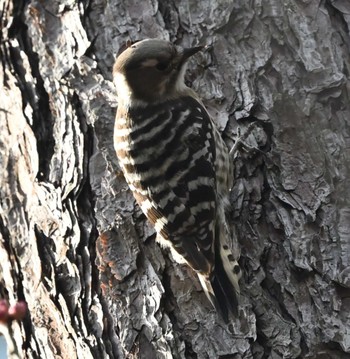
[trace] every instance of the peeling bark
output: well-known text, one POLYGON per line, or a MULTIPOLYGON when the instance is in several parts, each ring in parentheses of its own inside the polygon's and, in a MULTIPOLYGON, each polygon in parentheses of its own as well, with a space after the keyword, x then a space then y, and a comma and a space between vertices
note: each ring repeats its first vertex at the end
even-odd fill
POLYGON ((13 302, 26 299, 30 312, 23 323, 14 323, 15 337, 26 358, 329 358, 350 358, 350 194, 348 182, 350 175, 350 80, 350 3, 345 0, 305 1, 177 1, 168 2, 146 1, 0 0, 0 100, 0 294, 13 302), (114 117, 117 105, 111 72, 115 56, 127 40, 137 40, 149 37, 165 38, 183 45, 210 44, 212 49, 191 59, 186 81, 200 94, 230 147, 249 129, 254 129, 234 152, 235 182, 231 195, 232 210, 230 216, 239 244, 243 271, 241 303, 238 318, 228 326, 222 323, 207 301, 194 273, 188 268, 174 263, 170 254, 155 243, 154 232, 135 203, 118 166, 112 143, 114 117))

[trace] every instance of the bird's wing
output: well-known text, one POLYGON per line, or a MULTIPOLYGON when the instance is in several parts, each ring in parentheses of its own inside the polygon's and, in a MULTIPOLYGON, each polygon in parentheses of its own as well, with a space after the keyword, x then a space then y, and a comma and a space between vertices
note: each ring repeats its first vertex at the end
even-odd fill
MULTIPOLYGON (((183 97, 181 101, 177 100, 167 104, 167 110, 170 114, 172 125, 175 129, 169 127, 169 131, 164 131, 163 138, 159 139, 158 149, 154 142, 144 140, 146 146, 148 141, 148 146, 145 150, 150 151, 149 146, 155 146, 152 158, 147 157, 148 161, 133 165, 133 170, 139 174, 140 180, 139 186, 134 186, 133 191, 136 199, 144 212, 157 231, 163 238, 172 242, 175 250, 196 270, 208 273, 213 265, 214 252, 216 203, 215 142, 213 133, 214 129, 208 114, 201 104, 192 97, 183 97), (147 166, 154 174, 150 176, 146 170, 147 166), (162 140, 166 145, 160 148, 162 140)), ((137 151, 142 151, 142 147, 138 147, 137 151)), ((161 111, 158 116, 162 116, 161 111)))

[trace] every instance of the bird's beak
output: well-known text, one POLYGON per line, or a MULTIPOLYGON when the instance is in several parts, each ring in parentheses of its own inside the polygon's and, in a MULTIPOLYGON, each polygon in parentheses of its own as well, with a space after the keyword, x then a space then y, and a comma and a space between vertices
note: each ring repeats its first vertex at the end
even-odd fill
POLYGON ((184 62, 190 57, 203 49, 206 46, 196 46, 198 47, 186 48, 184 49, 182 55, 182 62, 184 62))

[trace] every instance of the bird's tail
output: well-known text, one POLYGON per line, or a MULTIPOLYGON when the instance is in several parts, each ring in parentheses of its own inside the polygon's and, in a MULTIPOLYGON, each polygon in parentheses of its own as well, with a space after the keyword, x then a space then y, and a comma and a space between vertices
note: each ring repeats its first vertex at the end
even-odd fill
POLYGON ((236 317, 238 316, 239 295, 240 291, 238 282, 240 278, 241 274, 240 268, 237 262, 234 258, 228 246, 224 244, 219 247, 215 252, 215 266, 212 272, 209 276, 199 273, 198 274, 201 284, 208 298, 217 311, 219 312, 225 322, 229 322, 230 315, 236 317))

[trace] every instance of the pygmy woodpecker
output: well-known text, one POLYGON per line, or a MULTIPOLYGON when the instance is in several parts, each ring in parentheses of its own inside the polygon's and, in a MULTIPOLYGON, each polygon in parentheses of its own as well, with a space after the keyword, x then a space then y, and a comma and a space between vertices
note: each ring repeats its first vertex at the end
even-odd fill
POLYGON ((113 69, 113 76, 118 98, 118 107, 114 130, 114 146, 126 180, 136 200, 158 234, 157 239, 163 245, 170 247, 176 260, 187 263, 197 273, 207 297, 227 323, 230 313, 236 315, 238 303, 240 270, 237 260, 229 248, 230 231, 225 214, 233 176, 228 150, 215 125, 196 93, 184 84, 184 76, 187 60, 204 47, 182 48, 167 41, 156 39, 146 39, 130 46, 118 56, 113 69))

